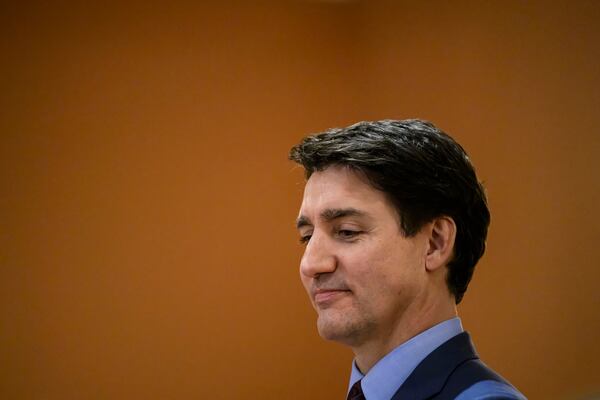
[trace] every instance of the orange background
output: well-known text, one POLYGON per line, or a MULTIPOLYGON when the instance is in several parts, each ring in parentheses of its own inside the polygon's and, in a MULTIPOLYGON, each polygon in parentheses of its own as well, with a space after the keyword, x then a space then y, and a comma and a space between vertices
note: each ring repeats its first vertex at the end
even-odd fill
POLYGON ((431 120, 464 144, 487 187, 493 219, 487 249, 459 311, 483 358, 532 399, 573 399, 600 388, 599 264, 598 260, 600 172, 600 5, 595 1, 543 2, 284 2, 166 3, 141 2, 88 4, 72 2, 2 4, 0 14, 1 87, 0 100, 0 399, 191 399, 205 396, 217 399, 343 399, 352 356, 348 349, 319 339, 314 316, 297 276, 301 250, 293 224, 303 189, 302 171, 286 160, 288 149, 306 134, 367 119, 420 117, 431 120))

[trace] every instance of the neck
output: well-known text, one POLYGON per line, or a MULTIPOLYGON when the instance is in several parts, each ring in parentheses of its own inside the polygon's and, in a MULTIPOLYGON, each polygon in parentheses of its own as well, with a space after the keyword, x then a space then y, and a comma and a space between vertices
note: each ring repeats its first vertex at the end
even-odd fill
POLYGON ((362 373, 366 374, 378 361, 397 347, 414 337, 432 327, 442 322, 457 316, 457 311, 453 299, 449 302, 446 301, 432 304, 426 304, 421 307, 414 307, 414 309, 404 311, 401 318, 394 326, 383 332, 375 332, 371 337, 352 347, 355 357, 356 364, 362 373))

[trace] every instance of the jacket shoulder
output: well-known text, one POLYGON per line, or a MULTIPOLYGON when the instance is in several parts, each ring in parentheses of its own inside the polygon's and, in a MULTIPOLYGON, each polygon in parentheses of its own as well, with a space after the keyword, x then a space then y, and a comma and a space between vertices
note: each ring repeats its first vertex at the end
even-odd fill
POLYGON ((455 369, 449 376, 444 386, 438 395, 434 397, 437 400, 449 400, 453 399, 460 400, 524 400, 525 398, 505 379, 486 365, 479 358, 468 360, 458 365, 455 369))
MULTIPOLYGON (((406 399, 417 400, 433 399, 438 400, 454 400, 460 395, 476 385, 480 390, 482 386, 478 382, 498 382, 494 385, 513 388, 505 379, 484 364, 478 357, 469 335, 466 331, 450 339, 432 352, 419 364, 393 396, 392 400, 402 400, 406 399)), ((480 397, 484 400, 514 399, 514 397, 480 397)), ((470 400, 477 399, 477 397, 464 397, 459 400, 470 400)))

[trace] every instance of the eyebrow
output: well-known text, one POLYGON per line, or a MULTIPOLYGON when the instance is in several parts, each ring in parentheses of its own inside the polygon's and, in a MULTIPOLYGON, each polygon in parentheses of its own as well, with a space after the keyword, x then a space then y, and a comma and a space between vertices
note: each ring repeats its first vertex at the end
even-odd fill
MULTIPOLYGON (((340 209, 327 209, 321 212, 320 217, 327 222, 331 222, 332 221, 340 218, 352 216, 357 217, 362 217, 367 216, 366 212, 353 208, 344 208, 340 209)), ((303 227, 312 225, 312 224, 309 218, 301 215, 296 222, 296 226, 298 230, 303 227)))

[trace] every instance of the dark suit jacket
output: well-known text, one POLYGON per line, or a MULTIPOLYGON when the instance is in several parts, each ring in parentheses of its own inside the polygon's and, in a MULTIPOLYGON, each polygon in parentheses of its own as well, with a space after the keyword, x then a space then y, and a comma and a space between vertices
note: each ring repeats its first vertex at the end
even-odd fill
POLYGON ((479 360, 468 333, 464 332, 449 340, 433 351, 419 364, 391 399, 394 400, 423 400, 427 399, 444 400, 452 400, 463 391, 479 381, 492 380, 510 384, 479 360))

